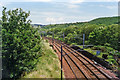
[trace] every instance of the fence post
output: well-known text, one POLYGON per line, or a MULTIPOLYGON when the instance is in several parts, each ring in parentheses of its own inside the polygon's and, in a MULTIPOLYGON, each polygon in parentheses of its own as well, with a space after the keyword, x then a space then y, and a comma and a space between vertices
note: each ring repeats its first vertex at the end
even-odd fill
POLYGON ((83 48, 84 50, 85 38, 85 34, 83 34, 83 48))
POLYGON ((61 80, 62 80, 62 44, 61 46, 61 80))
POLYGON ((65 36, 63 31, 63 43, 64 41, 64 36, 65 36))

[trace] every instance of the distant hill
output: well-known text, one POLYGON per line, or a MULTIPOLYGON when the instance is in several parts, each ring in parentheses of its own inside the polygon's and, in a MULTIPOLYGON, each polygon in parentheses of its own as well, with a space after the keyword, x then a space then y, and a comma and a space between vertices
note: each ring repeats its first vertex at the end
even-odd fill
POLYGON ((114 17, 105 17, 97 18, 87 22, 82 22, 70 23, 58 24, 54 24, 46 25, 45 27, 45 25, 40 28, 47 29, 58 27, 63 28, 74 25, 79 27, 80 26, 87 24, 94 24, 98 25, 102 24, 106 25, 117 24, 119 24, 120 22, 119 18, 120 20, 120 15, 119 17, 118 16, 114 17))
POLYGON ((38 24, 30 24, 33 26, 39 26, 44 27, 46 25, 38 24))
POLYGON ((118 17, 119 16, 115 17, 105 17, 99 18, 89 21, 89 23, 94 24, 106 24, 107 25, 116 24, 120 23, 119 18, 120 20, 120 16, 118 17))

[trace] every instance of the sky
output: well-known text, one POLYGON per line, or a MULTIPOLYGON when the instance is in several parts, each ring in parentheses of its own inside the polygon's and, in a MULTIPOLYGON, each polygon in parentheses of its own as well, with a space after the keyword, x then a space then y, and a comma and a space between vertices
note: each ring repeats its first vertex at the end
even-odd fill
POLYGON ((54 24, 67 23, 82 22, 89 21, 96 18, 103 17, 107 17, 118 16, 118 0, 0 0, 0 18, 2 15, 2 6, 8 7, 7 8, 7 10, 11 9, 12 10, 17 8, 21 8, 25 11, 27 12, 30 11, 30 15, 28 19, 32 20, 32 23, 35 24, 41 24, 45 25, 50 24, 54 24))

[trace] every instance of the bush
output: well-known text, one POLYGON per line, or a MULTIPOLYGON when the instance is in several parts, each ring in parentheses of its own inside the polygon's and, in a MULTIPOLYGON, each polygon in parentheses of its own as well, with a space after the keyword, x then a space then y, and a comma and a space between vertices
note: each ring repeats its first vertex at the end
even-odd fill
POLYGON ((115 25, 105 26, 106 27, 102 26, 93 30, 89 35, 89 39, 90 43, 94 44, 97 45, 95 44, 99 45, 111 47, 115 49, 119 50, 119 46, 120 48, 119 44, 120 38, 119 39, 120 31, 120 26, 113 24, 115 25))
POLYGON ((30 20, 26 20, 27 18, 30 14, 29 12, 27 13, 25 12, 21 9, 12 10, 6 11, 6 9, 4 6, 2 13, 3 14, 2 19, 2 57, 3 65, 3 78, 5 78, 6 76, 4 76, 4 75, 8 75, 7 76, 7 78, 17 78, 24 72, 28 72, 32 70, 35 66, 37 62, 38 57, 42 56, 41 55, 40 52, 41 54, 40 48, 41 50, 40 41, 41 43, 40 37, 38 33, 37 29, 33 28, 30 24, 31 21, 30 20))

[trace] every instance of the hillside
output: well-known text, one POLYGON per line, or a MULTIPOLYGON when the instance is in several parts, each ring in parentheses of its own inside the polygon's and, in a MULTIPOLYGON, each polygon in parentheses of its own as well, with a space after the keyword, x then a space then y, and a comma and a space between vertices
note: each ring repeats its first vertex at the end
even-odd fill
POLYGON ((72 23, 58 24, 52 24, 44 26, 40 26, 42 27, 40 28, 47 29, 58 27, 64 28, 70 26, 71 25, 80 26, 86 24, 92 24, 101 25, 102 24, 107 25, 116 24, 120 23, 118 19, 120 18, 120 17, 116 16, 117 17, 105 17, 94 19, 90 21, 86 22, 80 22, 72 23))
POLYGON ((91 21, 89 21, 89 23, 94 24, 104 24, 109 25, 114 24, 118 24, 118 20, 120 17, 105 17, 101 18, 98 18, 91 21))
POLYGON ((103 18, 99 18, 92 20, 88 22, 79 22, 73 23, 59 24, 49 25, 45 26, 40 29, 41 33, 41 35, 47 36, 50 37, 54 37, 56 39, 61 40, 68 44, 73 45, 80 45, 81 48, 83 48, 83 34, 85 34, 85 45, 93 45, 92 49, 91 47, 90 49, 89 47, 84 50, 86 50, 91 53, 95 55, 96 55, 95 49, 96 51, 99 50, 100 50, 101 54, 97 56, 100 58, 103 58, 103 55, 107 55, 108 57, 104 60, 106 61, 113 65, 114 66, 118 66, 118 64, 115 60, 113 56, 115 55, 118 56, 120 55, 120 45, 119 47, 120 43, 120 26, 118 26, 118 17, 105 17, 103 18), (64 40, 63 37, 63 32, 64 34, 64 40), (44 33, 41 32, 45 31, 44 32, 44 33))
POLYGON ((119 33, 120 29, 120 26, 118 26, 119 20, 118 20, 120 17, 116 17, 118 16, 114 17, 104 17, 95 19, 88 22, 81 22, 71 23, 59 24, 55 24, 47 25, 43 27, 41 27, 41 34, 47 35, 51 35, 51 32, 54 32, 55 36, 54 34, 55 38, 61 39, 60 38, 62 39, 61 36, 63 33, 64 31, 65 38, 65 42, 70 43, 70 44, 73 43, 82 44, 82 40, 80 40, 78 39, 82 39, 82 35, 84 33, 86 37, 85 36, 86 44, 103 45, 101 46, 105 45, 109 45, 109 47, 111 47, 115 49, 119 50, 120 47, 119 46, 120 38, 119 40, 120 31, 119 33), (42 31, 44 31, 47 33, 42 33, 42 31), (69 36, 69 40, 68 38, 69 36), (78 42, 77 40, 78 40, 79 40, 78 42))

